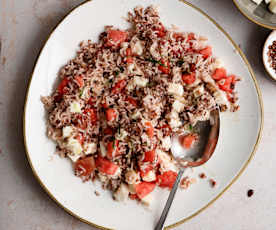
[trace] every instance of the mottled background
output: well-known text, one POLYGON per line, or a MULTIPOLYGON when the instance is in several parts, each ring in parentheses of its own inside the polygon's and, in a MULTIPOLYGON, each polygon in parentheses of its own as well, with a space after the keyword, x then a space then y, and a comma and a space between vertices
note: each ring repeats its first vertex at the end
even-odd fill
MULTIPOLYGON (((0 0, 0 134, 0 230, 77 230, 94 229, 70 216, 54 203, 42 189, 34 178, 25 156, 22 133, 22 115, 27 85, 38 53, 51 31, 64 16, 75 6, 82 2, 81 0, 0 0)), ((218 200, 210 207, 197 216, 176 229, 181 230, 189 229, 196 230, 215 230, 220 229, 233 230, 268 230, 275 229, 276 203, 275 192, 276 188, 275 171, 276 156, 275 152, 276 130, 275 82, 269 79, 263 68, 261 57, 263 44, 270 31, 253 24, 242 16, 235 7, 231 0, 188 0, 205 11, 217 21, 232 37, 240 46, 248 58, 255 72, 263 94, 265 115, 264 132, 257 153, 247 169, 236 183, 218 200), (254 195, 248 199, 247 194, 247 189, 254 189, 254 195)))

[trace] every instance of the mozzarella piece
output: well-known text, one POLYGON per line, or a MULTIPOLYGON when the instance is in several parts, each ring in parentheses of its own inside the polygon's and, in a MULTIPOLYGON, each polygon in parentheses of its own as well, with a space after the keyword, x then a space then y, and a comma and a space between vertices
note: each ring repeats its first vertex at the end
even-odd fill
POLYGON ((148 81, 149 80, 143 77, 135 76, 134 77, 134 84, 140 87, 145 87, 147 85, 148 81))
POLYGON ((128 132, 123 129, 120 129, 120 132, 118 132, 115 134, 115 138, 119 140, 124 140, 126 136, 127 137, 128 136, 128 132))
POLYGON ((276 0, 272 0, 269 5, 269 9, 274 15, 276 12, 276 0))
POLYGON ((163 151, 159 149, 157 149, 156 152, 158 155, 161 161, 160 166, 160 171, 162 172, 171 171, 169 170, 176 172, 178 171, 178 169, 175 163, 168 154, 163 151))
POLYGON ((183 96, 184 90, 182 85, 181 84, 171 83, 170 82, 168 89, 168 93, 172 95, 183 96))
POLYGON ((158 51, 158 44, 155 40, 152 45, 150 47, 150 53, 153 58, 157 60, 159 60, 161 57, 159 52, 158 51))
POLYGON ((166 136, 166 137, 162 139, 162 146, 165 150, 169 150, 171 148, 171 144, 172 145, 170 136, 166 136))
POLYGON ((270 0, 265 0, 265 3, 268 4, 272 1, 270 0))
POLYGON ((205 86, 201 85, 199 86, 193 90, 193 93, 195 97, 200 97, 204 92, 204 87, 205 86))
POLYGON ((73 113, 80 113, 81 111, 81 105, 76 101, 75 101, 71 103, 70 106, 70 112, 73 113))
POLYGON ((64 128, 63 126, 62 132, 63 138, 67 138, 67 137, 71 136, 72 132, 73 132, 73 128, 70 126, 65 126, 64 128))
POLYGON ((129 184, 128 187, 130 193, 132 194, 136 194, 136 189, 135 188, 136 184, 129 184))
POLYGON ((258 5, 263 1, 261 0, 251 0, 258 5))
POLYGON ((129 191, 128 186, 126 184, 122 183, 118 189, 114 194, 115 201, 116 200, 122 202, 126 201, 128 199, 129 191))
POLYGON ((169 114, 170 122, 169 120, 169 125, 170 125, 172 129, 177 128, 182 125, 182 123, 179 118, 178 113, 174 111, 173 111, 169 114))
POLYGON ((151 193, 147 195, 141 199, 141 201, 144 205, 149 206, 150 206, 151 202, 152 204, 153 198, 151 193))
POLYGON ((229 109, 229 102, 227 98, 227 96, 224 92, 220 91, 216 91, 213 96, 215 97, 215 100, 218 105, 226 105, 229 109))
POLYGON ((73 161, 71 162, 75 162, 82 156, 80 155, 76 155, 68 154, 67 156, 73 161))
POLYGON ((81 99, 88 99, 89 95, 89 87, 85 87, 83 90, 82 94, 81 95, 81 99))
POLYGON ((127 68, 129 72, 129 73, 133 73, 135 68, 135 64, 133 63, 132 63, 128 65, 127 68))
POLYGON ((100 148, 101 156, 104 157, 106 156, 107 152, 106 148, 103 142, 100 142, 100 148))
POLYGON ((179 113, 183 111, 184 109, 184 104, 179 101, 180 100, 175 100, 173 104, 172 105, 172 109, 177 112, 179 113))
POLYGON ((131 170, 127 171, 125 175, 125 179, 128 184, 135 184, 139 182, 140 181, 140 177, 138 173, 137 174, 134 170, 131 170))
POLYGON ((131 118, 135 120, 139 118, 140 116, 141 118, 141 115, 140 110, 139 112, 138 110, 134 112, 131 116, 131 118))
POLYGON ((151 170, 148 172, 147 173, 142 179, 144 180, 142 181, 151 182, 156 180, 156 175, 154 171, 152 170, 151 170))
POLYGON ((126 87, 126 89, 130 92, 134 90, 135 88, 135 84, 133 79, 129 81, 126 87))
POLYGON ((84 148, 84 152, 87 156, 87 154, 92 154, 96 152, 97 150, 97 144, 95 143, 88 143, 90 144, 85 144, 84 148))
POLYGON ((217 57, 214 63, 214 68, 220 68, 224 66, 222 60, 218 58, 217 57))
POLYGON ((143 46, 140 40, 137 40, 132 46, 131 44, 131 49, 132 53, 140 56, 141 54, 142 56, 143 50, 143 46))
POLYGON ((67 144, 67 148, 71 151, 73 155, 77 155, 81 154, 82 150, 83 150, 81 145, 78 140, 72 137, 71 136, 68 140, 67 144))

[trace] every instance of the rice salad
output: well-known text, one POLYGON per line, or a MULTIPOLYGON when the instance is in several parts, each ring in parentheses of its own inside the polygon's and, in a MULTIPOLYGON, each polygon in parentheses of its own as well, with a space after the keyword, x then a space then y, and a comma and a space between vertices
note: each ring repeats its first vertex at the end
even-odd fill
POLYGON ((98 43, 90 41, 81 42, 75 58, 62 67, 59 73, 60 82, 56 90, 50 95, 41 98, 48 115, 47 126, 47 136, 57 144, 56 151, 59 155, 71 159, 76 177, 81 177, 83 181, 98 179, 102 183, 103 188, 111 190, 115 200, 123 201, 129 198, 148 205, 152 201, 151 193, 157 185, 162 188, 172 188, 177 175, 178 168, 176 163, 171 156, 171 139, 174 134, 182 135, 183 144, 184 148, 190 148, 197 139, 197 135, 193 131, 193 126, 200 120, 209 120, 209 112, 218 107, 222 112, 227 111, 234 112, 240 108, 236 103, 238 99, 235 90, 235 84, 239 79, 234 75, 227 73, 220 60, 212 55, 212 47, 208 45, 206 38, 190 32, 180 32, 175 29, 165 28, 160 19, 157 9, 153 5, 145 8, 139 6, 129 13, 127 19, 131 26, 126 31, 110 26, 106 26, 104 31, 100 34, 98 43))

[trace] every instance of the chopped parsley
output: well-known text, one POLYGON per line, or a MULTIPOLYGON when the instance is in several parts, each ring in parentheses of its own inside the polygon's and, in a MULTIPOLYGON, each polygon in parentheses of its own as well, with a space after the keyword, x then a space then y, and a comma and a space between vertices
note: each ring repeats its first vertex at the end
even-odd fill
POLYGON ((84 92, 84 88, 83 90, 82 88, 79 94, 80 97, 82 97, 84 92))
POLYGON ((125 72, 124 71, 124 67, 120 66, 119 68, 121 73, 125 72))
POLYGON ((155 64, 158 64, 165 67, 165 65, 160 61, 158 61, 152 58, 148 58, 144 60, 151 62, 155 64))
POLYGON ((182 60, 178 60, 176 63, 177 66, 180 67, 184 64, 184 61, 182 60))

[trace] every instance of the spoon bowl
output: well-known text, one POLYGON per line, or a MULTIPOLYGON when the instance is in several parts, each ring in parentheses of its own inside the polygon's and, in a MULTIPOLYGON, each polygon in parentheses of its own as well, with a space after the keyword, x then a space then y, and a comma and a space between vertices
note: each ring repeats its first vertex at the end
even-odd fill
POLYGON ((174 136, 171 150, 172 154, 175 159, 179 164, 179 167, 196 167, 201 165, 207 162, 213 154, 218 140, 220 127, 219 111, 220 110, 216 109, 210 112, 210 120, 204 121, 198 121, 193 128, 194 132, 198 134, 199 138, 198 142, 191 148, 187 149, 183 148, 179 142, 179 138, 174 136))

